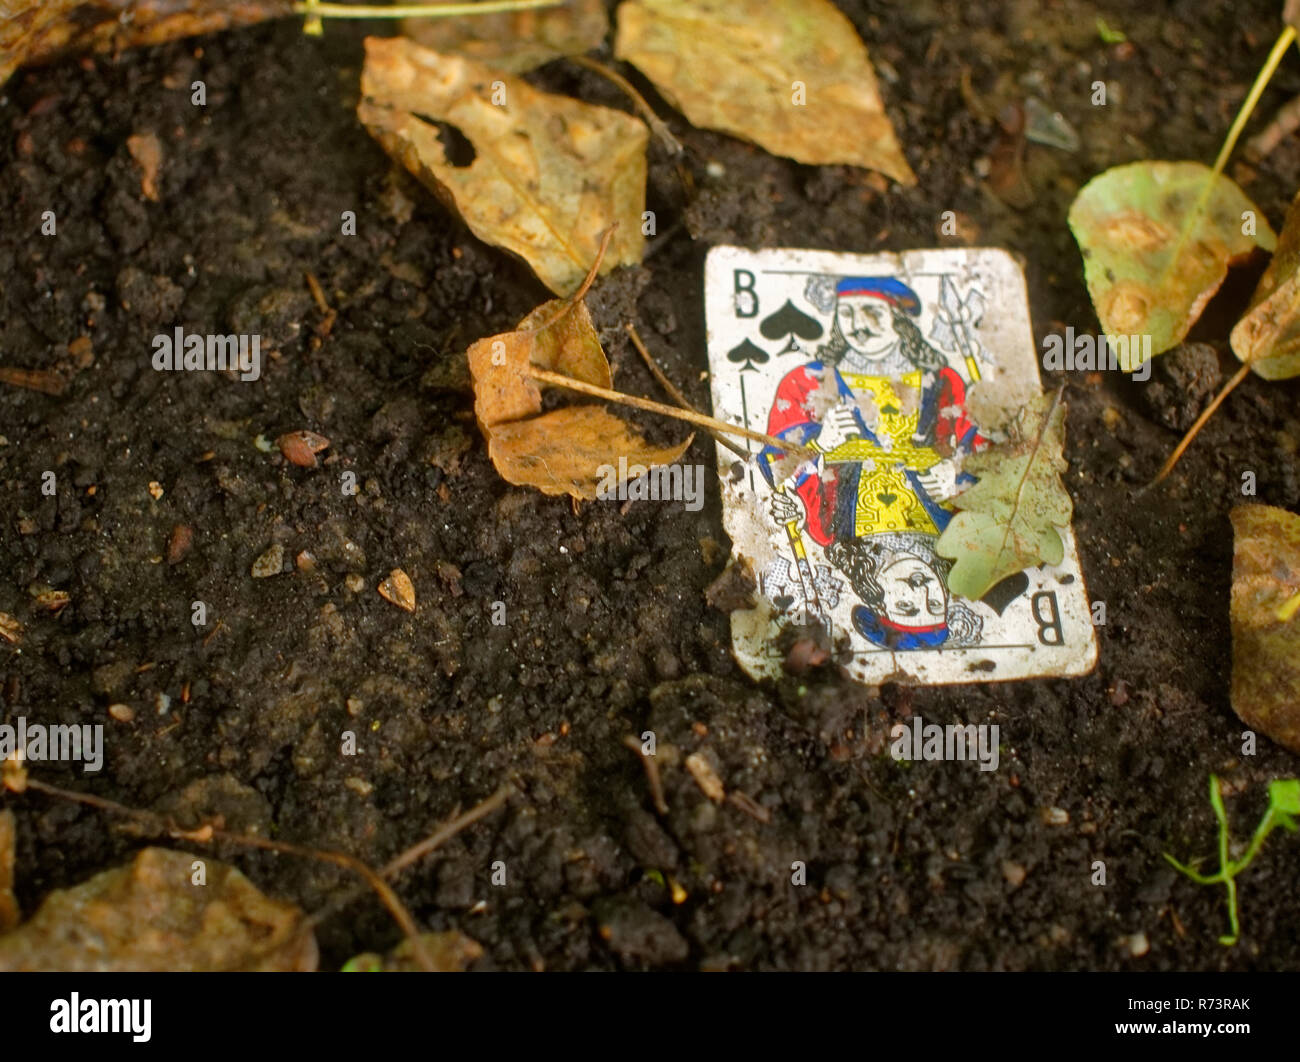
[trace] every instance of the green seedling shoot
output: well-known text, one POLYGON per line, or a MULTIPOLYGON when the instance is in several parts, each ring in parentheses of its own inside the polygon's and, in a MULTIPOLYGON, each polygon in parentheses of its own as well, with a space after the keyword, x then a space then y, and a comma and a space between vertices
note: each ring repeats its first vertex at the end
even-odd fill
POLYGON ((1227 891, 1231 934, 1219 936, 1220 944, 1231 946, 1237 942, 1240 934, 1235 877, 1251 863, 1271 831, 1279 826, 1296 833, 1297 824, 1293 816, 1300 815, 1300 779, 1275 780, 1269 784, 1269 805, 1242 857, 1234 862, 1229 855, 1230 842, 1229 827, 1217 777, 1210 774, 1210 801, 1219 825, 1219 871, 1213 875, 1204 875, 1164 853, 1166 860, 1179 871, 1202 885, 1223 883, 1227 891))

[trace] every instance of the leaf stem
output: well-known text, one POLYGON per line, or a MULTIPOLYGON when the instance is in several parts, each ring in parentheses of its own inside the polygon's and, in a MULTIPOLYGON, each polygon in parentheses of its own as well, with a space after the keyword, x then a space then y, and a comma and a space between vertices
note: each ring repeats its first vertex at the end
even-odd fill
POLYGON ((1287 49, 1296 40, 1296 29, 1290 25, 1286 25, 1278 37, 1264 64, 1261 68, 1224 141, 1213 168, 1215 177, 1221 173, 1256 105, 1287 49))
POLYGON ((1168 458, 1153 480, 1144 487, 1143 491, 1153 488, 1167 477, 1196 436, 1229 394, 1243 381, 1250 370, 1250 363, 1244 363, 1241 367, 1200 415, 1168 458))
POLYGON ((579 55, 568 57, 572 62, 596 73, 608 80, 627 95, 660 142, 674 155, 679 154, 683 151, 683 146, 636 88, 625 78, 615 70, 598 61, 586 56, 579 55))
MULTIPOLYGON (((655 361, 642 341, 634 324, 629 322, 624 326, 635 348, 641 356, 647 367, 660 385, 681 408, 695 412, 694 408, 683 394, 667 376, 655 361)), ((742 458, 747 458, 748 454, 717 430, 710 430, 716 441, 742 458)))
POLYGON ((530 366, 527 371, 528 376, 542 382, 693 423, 710 429, 748 438, 785 451, 812 459, 821 456, 818 452, 742 426, 728 423, 691 410, 687 410, 590 384, 564 375, 530 366))
POLYGON ((485 0, 481 2, 379 6, 362 4, 345 4, 311 0, 301 0, 293 5, 294 13, 314 17, 349 19, 436 18, 521 11, 558 6, 567 0, 485 0))

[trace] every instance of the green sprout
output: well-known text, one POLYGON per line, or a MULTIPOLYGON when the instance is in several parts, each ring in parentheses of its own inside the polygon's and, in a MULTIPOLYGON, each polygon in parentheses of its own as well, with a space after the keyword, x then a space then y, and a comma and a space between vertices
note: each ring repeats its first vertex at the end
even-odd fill
POLYGON ((1300 779, 1275 780, 1269 784, 1269 805, 1242 857, 1234 862, 1229 855, 1229 827, 1217 776, 1210 774, 1210 801, 1219 825, 1219 871, 1213 875, 1203 875, 1191 867, 1181 864, 1166 852, 1165 859, 1179 871, 1203 886, 1223 882, 1227 891, 1231 934, 1218 937, 1224 946, 1234 946, 1240 935, 1235 877, 1251 863, 1272 830, 1279 826, 1294 833, 1298 825, 1292 816, 1300 815, 1300 779))
POLYGON ((1113 44, 1124 43, 1127 39, 1126 34, 1117 28, 1113 28, 1108 25, 1104 18, 1098 17, 1096 20, 1096 26, 1099 36, 1103 43, 1110 45, 1113 44))

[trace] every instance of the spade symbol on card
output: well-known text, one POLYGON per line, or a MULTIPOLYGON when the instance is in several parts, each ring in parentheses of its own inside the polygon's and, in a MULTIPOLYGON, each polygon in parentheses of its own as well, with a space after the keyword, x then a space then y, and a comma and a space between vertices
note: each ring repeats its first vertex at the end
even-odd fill
POLYGON ((764 364, 770 360, 769 354, 747 339, 728 352, 726 356, 729 361, 741 365, 741 371, 752 370, 757 371, 757 366, 764 364))
POLYGON ((1029 588, 1029 580, 1027 574, 1022 571, 1006 578, 994 585, 984 596, 981 601, 996 611, 1000 617, 1009 604, 1024 593, 1029 588))
POLYGON ((792 353, 801 349, 795 341, 795 337, 809 341, 819 339, 823 334, 823 327, 816 319, 797 309, 789 299, 780 309, 763 320, 760 325, 760 332, 766 339, 775 340, 787 337, 786 345, 778 354, 792 353))

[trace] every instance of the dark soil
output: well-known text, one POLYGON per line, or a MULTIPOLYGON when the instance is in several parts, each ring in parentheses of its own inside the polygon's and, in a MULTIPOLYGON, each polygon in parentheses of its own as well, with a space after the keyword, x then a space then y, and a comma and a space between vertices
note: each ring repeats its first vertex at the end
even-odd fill
MULTIPOLYGON (((1251 758, 1229 704, 1230 509, 1253 470, 1262 503, 1299 507, 1297 386, 1249 380, 1230 398, 1163 489, 1135 497, 1232 361, 1224 340, 1250 280, 1195 334, 1218 352, 1167 359, 1147 386, 1108 373, 1047 378, 1068 384, 1070 487, 1089 594, 1107 605, 1098 669, 1087 679, 935 688, 859 688, 827 666, 769 688, 750 683, 730 657, 728 619, 704 600, 728 553, 715 489, 699 514, 678 503, 571 503, 505 484, 489 466, 464 387, 463 348, 506 328, 549 295, 524 267, 478 242, 429 194, 400 175, 354 118, 363 27, 331 25, 322 43, 288 22, 17 74, 0 106, 0 359, 35 370, 76 363, 67 345, 87 335, 94 355, 61 397, 0 388, 1 609, 24 623, 23 643, 0 648, 3 721, 105 723, 107 764, 98 776, 68 765, 33 766, 36 777, 121 801, 353 854, 377 866, 510 779, 519 794, 401 879, 397 888, 423 927, 462 930, 485 946, 479 968, 1012 969, 1300 969, 1295 896, 1300 844, 1278 835, 1240 881, 1244 940, 1225 949, 1223 893, 1179 878, 1160 855, 1211 856, 1216 846, 1206 775, 1225 777, 1235 834, 1245 837, 1263 810, 1267 780, 1298 774, 1296 757, 1263 739, 1251 758), (198 333, 256 331, 277 351, 258 382, 151 370, 152 336, 179 326, 198 333), (886 752, 888 725, 918 712, 929 722, 999 722, 1005 750, 996 773, 965 763, 896 764, 886 752), (254 443, 302 428, 329 436, 324 465, 300 469, 254 443), (756 809, 710 803, 681 762, 700 749, 756 809), (159 202, 146 201, 126 138, 151 131, 163 143, 159 202), (655 731, 669 813, 656 815, 642 766, 623 738, 655 731), (413 616, 382 600, 375 587, 396 566, 411 575, 419 600, 413 616), (316 275, 338 316, 324 341, 304 273, 316 275), (285 547, 283 574, 254 580, 252 563, 276 542, 285 547), (72 602, 55 616, 34 605, 42 586, 67 591, 72 602), (193 547, 175 564, 167 557, 175 525, 193 529, 193 547), (190 82, 207 81, 207 108, 190 104, 190 82), (57 212, 57 238, 38 235, 44 210, 57 212), (341 211, 357 212, 357 236, 340 236, 341 211), (345 730, 358 734, 358 756, 338 754, 345 730), (112 703, 134 707, 133 723, 109 718, 112 703), (207 603, 207 626, 191 625, 192 602, 207 603), (791 885, 792 862, 807 864, 807 886, 791 885), (41 495, 43 472, 55 472, 57 496, 41 495)), ((964 243, 1008 247, 1025 262, 1036 332, 1096 328, 1065 212, 1076 189, 1104 167, 1142 157, 1211 160, 1279 26, 1277 3, 1173 3, 1121 16, 1082 3, 845 3, 870 49, 919 186, 905 191, 852 168, 806 168, 724 136, 694 130, 652 95, 689 151, 680 168, 652 145, 649 202, 659 222, 645 265, 599 282, 589 301, 624 389, 659 396, 620 328, 635 319, 672 376, 705 407, 702 258, 716 242, 869 252, 936 245, 942 211, 957 211, 964 243), (1020 176, 998 114, 1031 94, 1045 97, 1082 135, 1078 153, 1029 144, 1020 176), (1096 15, 1127 32, 1129 46, 1101 43, 1096 15), (1108 106, 1089 103, 1095 80, 1109 83, 1108 106)), ((141 842, 100 812, 30 793, 2 799, 18 815, 21 906, 124 860, 141 842)), ((219 848, 266 892, 316 911, 354 881, 312 860, 219 848)), ((367 895, 320 929, 323 967, 401 939, 380 903, 367 895)), ((1276 226, 1297 184, 1300 140, 1238 177, 1276 226)), ((533 76, 537 84, 621 108, 627 104, 599 77, 558 63, 533 76)), ((1300 88, 1300 62, 1291 54, 1264 98, 1254 129, 1300 88)), ((654 438, 676 438, 678 428, 644 421, 654 438)), ((707 439, 686 458, 713 467, 707 439)))

